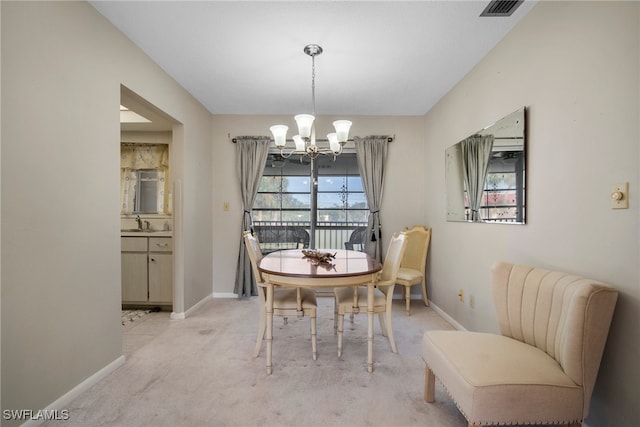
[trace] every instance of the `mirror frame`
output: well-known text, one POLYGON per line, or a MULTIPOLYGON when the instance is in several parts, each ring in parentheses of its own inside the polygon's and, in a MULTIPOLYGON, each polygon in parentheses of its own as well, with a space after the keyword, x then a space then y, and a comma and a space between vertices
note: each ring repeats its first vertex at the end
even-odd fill
MULTIPOLYGON (((475 222, 505 224, 526 224, 526 179, 527 173, 526 108, 522 107, 492 124, 467 137, 493 135, 494 139, 492 146, 489 167, 495 171, 501 166, 510 168, 504 172, 515 173, 513 187, 508 190, 513 193, 513 202, 516 209, 516 216, 505 219, 499 219, 506 211, 500 211, 499 207, 493 208, 495 217, 487 218, 486 213, 490 206, 479 210, 486 216, 475 220, 470 219, 469 203, 466 203, 466 186, 463 169, 462 144, 466 138, 449 147, 445 151, 446 221, 451 222, 475 222)), ((485 180, 484 192, 490 191, 485 180)))

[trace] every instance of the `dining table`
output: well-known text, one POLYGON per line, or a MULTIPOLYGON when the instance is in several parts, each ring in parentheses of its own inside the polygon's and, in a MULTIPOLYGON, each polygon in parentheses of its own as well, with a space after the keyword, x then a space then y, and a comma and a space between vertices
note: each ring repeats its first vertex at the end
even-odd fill
POLYGON ((382 269, 382 264, 377 260, 364 252, 338 249, 319 249, 315 252, 331 255, 328 262, 320 262, 314 257, 304 256, 310 252, 302 249, 292 249, 272 252, 264 256, 260 261, 258 266, 266 286, 266 361, 267 375, 272 373, 273 313, 273 307, 274 287, 279 286, 283 287, 321 289, 340 287, 355 287, 363 285, 368 286, 367 299, 368 329, 367 336, 368 345, 367 358, 367 367, 369 373, 373 371, 374 289, 378 278, 378 274, 382 269))

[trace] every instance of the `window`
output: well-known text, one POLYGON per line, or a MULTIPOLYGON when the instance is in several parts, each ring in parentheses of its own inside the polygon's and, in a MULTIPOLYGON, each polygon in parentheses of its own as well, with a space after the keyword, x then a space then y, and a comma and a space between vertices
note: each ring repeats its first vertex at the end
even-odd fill
POLYGON ((135 172, 137 176, 134 200, 134 213, 157 213, 158 209, 157 205, 158 185, 158 172, 155 170, 137 170, 135 172))
POLYGON ((318 201, 317 208, 318 225, 338 223, 351 224, 357 224, 366 223, 368 215, 367 203, 363 188, 362 181, 359 175, 349 175, 347 170, 341 170, 338 168, 332 168, 328 170, 320 169, 318 176, 318 188, 317 193, 318 201))
POLYGON ((332 156, 320 156, 312 162, 307 158, 301 159, 295 155, 288 159, 283 159, 277 152, 269 155, 265 169, 253 207, 253 222, 256 227, 302 227, 310 234, 311 245, 320 248, 344 248, 344 243, 356 227, 366 225, 369 212, 361 179, 358 172, 356 153, 343 153, 334 160, 332 156), (314 176, 318 185, 312 185, 314 176))
POLYGON ((121 143, 120 185, 121 203, 121 215, 144 214, 171 214, 170 198, 168 191, 169 165, 169 152, 167 144, 127 143, 121 143))
MULTIPOLYGON (((489 167, 484 187, 482 204, 480 208, 482 221, 491 222, 524 222, 524 208, 524 157, 522 151, 503 151, 498 155, 494 154, 489 163, 489 167)), ((465 200, 467 211, 469 211, 469 202, 465 192, 465 200)))

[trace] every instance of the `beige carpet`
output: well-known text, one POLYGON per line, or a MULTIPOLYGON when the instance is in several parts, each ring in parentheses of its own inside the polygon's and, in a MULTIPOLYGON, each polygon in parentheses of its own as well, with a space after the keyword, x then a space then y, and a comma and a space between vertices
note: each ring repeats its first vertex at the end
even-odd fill
POLYGON ((421 359, 421 336, 426 329, 453 329, 431 309, 414 300, 411 317, 406 316, 402 301, 395 301, 393 327, 399 354, 392 354, 387 339, 381 335, 377 317, 375 324, 374 352, 375 370, 371 375, 366 369, 366 314, 357 315, 353 326, 346 318, 343 357, 337 359, 337 338, 333 332, 333 299, 319 298, 318 361, 312 361, 308 318, 291 318, 286 326, 279 317, 274 322, 273 375, 266 375, 264 346, 258 358, 252 357, 257 326, 257 300, 216 299, 209 302, 186 320, 174 321, 146 344, 133 352, 122 367, 74 401, 69 407, 70 419, 62 422, 47 422, 47 426, 359 426, 389 426, 466 427, 466 422, 442 387, 436 385, 436 403, 428 404, 423 401, 424 364, 421 359))

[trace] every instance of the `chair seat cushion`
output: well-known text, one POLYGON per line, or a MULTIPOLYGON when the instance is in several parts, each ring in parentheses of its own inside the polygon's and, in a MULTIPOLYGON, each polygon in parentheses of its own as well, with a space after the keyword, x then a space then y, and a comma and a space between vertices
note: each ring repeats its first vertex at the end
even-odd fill
MULTIPOLYGON (((335 289, 336 305, 339 312, 343 313, 352 311, 354 299, 354 288, 350 287, 340 287, 335 289)), ((357 287, 358 297, 358 306, 361 311, 367 311, 367 297, 368 287, 357 287)), ((374 291, 374 307, 385 307, 386 301, 386 297, 377 287, 374 291)))
POLYGON ((544 424, 551 421, 563 420, 567 423, 583 419, 583 390, 569 378, 555 360, 538 348, 514 339, 494 334, 460 331, 427 331, 423 338, 423 359, 449 392, 456 399, 456 403, 470 423, 485 424, 544 424), (526 413, 522 414, 524 405, 526 413))
MULTIPOLYGON (((297 309, 297 303, 296 288, 276 288, 274 291, 274 308, 281 309, 297 309)), ((317 303, 315 293, 312 289, 300 289, 301 293, 302 305, 303 308, 317 308, 317 303)))
POLYGON ((417 270, 408 268, 400 267, 397 274, 397 280, 399 284, 402 281, 414 283, 412 282, 418 282, 422 280, 423 275, 417 270))

